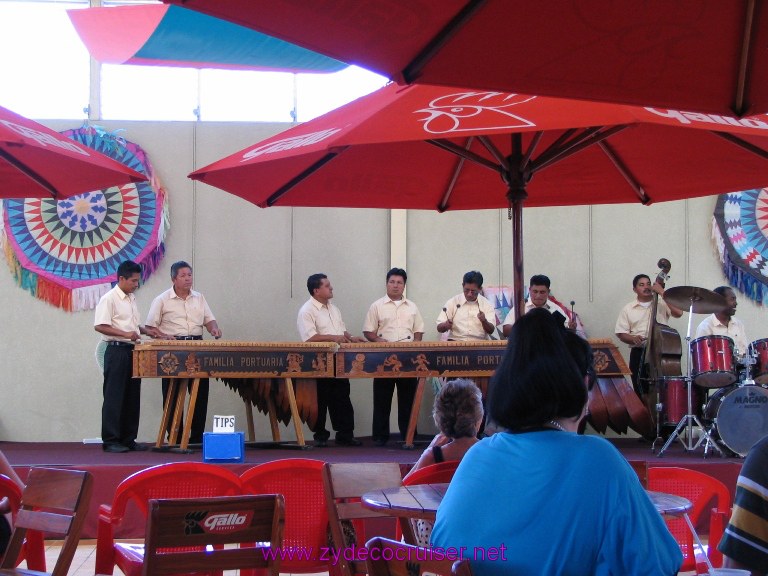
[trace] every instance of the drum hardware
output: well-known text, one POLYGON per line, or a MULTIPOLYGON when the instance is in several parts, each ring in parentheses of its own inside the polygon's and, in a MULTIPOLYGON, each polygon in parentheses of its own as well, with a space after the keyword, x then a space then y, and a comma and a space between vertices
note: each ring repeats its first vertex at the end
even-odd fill
MULTIPOLYGON (((694 313, 712 313, 720 311, 726 308, 726 301, 721 295, 702 288, 682 286, 668 289, 664 295, 664 300, 681 309, 688 309, 689 314, 688 319, 686 338, 688 353, 687 374, 684 378, 687 389, 687 412, 680 420, 657 455, 661 457, 674 440, 678 439, 687 451, 692 451, 696 449, 706 440, 708 449, 709 443, 724 457, 724 452, 717 444, 712 436, 711 431, 703 426, 698 416, 693 413, 693 388, 692 367, 693 359, 691 343, 692 321, 694 313), (693 426, 697 426, 703 432, 694 443, 693 426), (682 436, 682 430, 686 431, 684 440, 682 436)), ((655 451, 655 442, 653 447, 655 451)))

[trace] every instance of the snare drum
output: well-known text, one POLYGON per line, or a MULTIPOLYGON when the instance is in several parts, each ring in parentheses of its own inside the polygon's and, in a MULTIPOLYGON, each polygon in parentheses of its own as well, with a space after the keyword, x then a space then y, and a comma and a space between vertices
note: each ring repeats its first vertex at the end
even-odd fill
POLYGON ((701 337, 691 341, 692 374, 694 383, 705 388, 721 388, 737 382, 737 372, 734 363, 734 342, 730 337, 717 335, 710 335, 701 337))
POLYGON ((716 432, 723 444, 737 454, 744 456, 754 444, 768 434, 768 385, 743 385, 724 388, 716 391, 709 400, 704 410, 704 418, 716 422, 716 432))
MULTIPOLYGON (((659 417, 661 424, 675 426, 687 414, 688 404, 686 383, 683 377, 679 376, 663 377, 659 380, 659 399, 661 407, 659 417)), ((704 399, 704 394, 702 389, 697 386, 693 386, 692 392, 692 403, 691 408, 694 415, 701 416, 704 399)))
POLYGON ((754 361, 753 376, 754 381, 761 384, 768 384, 768 339, 761 339, 752 342, 749 347, 752 357, 754 361))

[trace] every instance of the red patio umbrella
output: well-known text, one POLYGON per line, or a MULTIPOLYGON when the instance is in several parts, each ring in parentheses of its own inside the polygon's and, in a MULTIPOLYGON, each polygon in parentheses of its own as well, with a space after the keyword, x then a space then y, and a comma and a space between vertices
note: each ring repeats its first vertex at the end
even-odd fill
POLYGON ((522 257, 522 207, 639 202, 645 204, 763 186, 768 182, 768 118, 723 119, 719 116, 686 113, 671 109, 643 108, 493 92, 484 92, 419 85, 404 87, 392 84, 309 122, 299 125, 192 173, 190 177, 226 190, 260 206, 316 206, 456 210, 511 207, 514 245, 514 300, 518 311, 522 309, 523 282, 522 257))
POLYGON ((23 117, 5 108, 0 107, 0 198, 51 198, 59 200, 77 194, 119 185, 146 181, 146 177, 123 164, 70 139, 38 123, 23 117))
POLYGON ((760 0, 609 0, 325 0, 319 3, 302 0, 163 0, 223 18, 352 64, 363 66, 398 81, 461 86, 640 105, 650 105, 739 116, 768 112, 768 11, 760 0))

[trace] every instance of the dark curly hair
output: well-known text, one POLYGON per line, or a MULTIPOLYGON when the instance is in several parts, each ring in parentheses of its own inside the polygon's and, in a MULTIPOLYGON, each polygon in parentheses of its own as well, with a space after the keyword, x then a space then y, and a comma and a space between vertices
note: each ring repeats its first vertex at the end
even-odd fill
POLYGON ((456 379, 447 382, 443 385, 434 400, 433 417, 436 425, 445 436, 452 438, 471 437, 477 434, 478 423, 483 416, 482 395, 479 389, 472 380, 464 379, 456 379))

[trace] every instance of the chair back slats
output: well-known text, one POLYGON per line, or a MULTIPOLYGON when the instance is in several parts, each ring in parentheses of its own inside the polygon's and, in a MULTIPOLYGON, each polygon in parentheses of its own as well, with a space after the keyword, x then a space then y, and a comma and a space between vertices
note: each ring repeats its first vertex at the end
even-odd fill
POLYGON ((63 541, 56 563, 50 575, 55 576, 63 576, 67 574, 79 542, 80 535, 91 498, 93 479, 89 472, 65 469, 32 468, 27 478, 27 484, 22 493, 21 507, 16 515, 14 529, 8 548, 0 564, 4 574, 14 574, 13 568, 29 529, 60 537, 63 541))
MULTIPOLYGON (((360 501, 362 494, 373 490, 396 487, 402 485, 402 480, 399 463, 326 463, 323 468, 323 479, 331 534, 333 545, 336 550, 343 550, 354 544, 360 545, 365 541, 364 524, 358 521, 370 518, 379 518, 386 515, 363 507, 360 501), (354 520, 356 542, 349 542, 348 527, 344 524, 354 520)), ((343 553, 339 558, 337 569, 341 576, 351 576, 357 573, 365 573, 367 569, 365 562, 357 560, 349 562, 343 553)))
POLYGON ((256 495, 150 501, 143 571, 144 575, 161 576, 167 574, 247 568, 265 568, 276 576, 280 566, 278 549, 282 544, 285 505, 282 495, 256 495), (225 547, 225 545, 238 545, 239 547, 225 547))
POLYGON ((61 534, 67 533, 72 523, 73 517, 65 514, 56 513, 52 512, 36 511, 25 509, 20 509, 17 515, 15 525, 21 527, 31 530, 37 530, 43 532, 51 532, 61 534))

